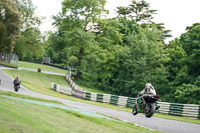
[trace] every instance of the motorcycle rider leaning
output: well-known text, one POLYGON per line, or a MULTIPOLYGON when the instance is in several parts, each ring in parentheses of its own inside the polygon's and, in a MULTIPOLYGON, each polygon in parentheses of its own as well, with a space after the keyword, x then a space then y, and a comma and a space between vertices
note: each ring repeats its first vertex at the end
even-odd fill
MULTIPOLYGON (((154 95, 152 96, 156 95, 156 92, 154 88, 151 83, 148 83, 146 84, 144 89, 138 93, 138 98, 141 98, 142 100, 142 106, 144 107, 146 104, 145 100, 143 96, 144 94, 147 95, 154 95)), ((157 110, 161 107, 159 106, 157 106, 156 109, 157 110)))

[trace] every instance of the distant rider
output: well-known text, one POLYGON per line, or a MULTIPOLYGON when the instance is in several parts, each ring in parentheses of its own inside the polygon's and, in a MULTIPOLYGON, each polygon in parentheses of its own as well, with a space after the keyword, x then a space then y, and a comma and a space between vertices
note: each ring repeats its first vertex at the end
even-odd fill
MULTIPOLYGON (((143 102, 142 106, 144 107, 146 103, 144 98, 143 95, 145 94, 147 96, 155 96, 156 94, 156 92, 154 88, 151 83, 148 83, 146 84, 144 89, 138 93, 139 98, 143 99, 142 100, 142 104, 143 102)), ((156 109, 157 110, 161 107, 159 106, 157 106, 156 109)))
POLYGON ((14 87, 18 85, 20 86, 21 82, 19 78, 20 77, 15 77, 17 78, 13 81, 14 87))

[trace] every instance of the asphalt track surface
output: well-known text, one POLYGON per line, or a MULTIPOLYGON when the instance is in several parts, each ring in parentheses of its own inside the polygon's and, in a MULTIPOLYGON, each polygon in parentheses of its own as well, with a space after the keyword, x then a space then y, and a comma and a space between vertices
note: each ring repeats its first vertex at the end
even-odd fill
MULTIPOLYGON (((119 111, 120 110, 111 109, 83 103, 64 99, 46 95, 34 92, 27 89, 22 86, 21 87, 17 93, 46 99, 56 100, 61 102, 65 105, 71 107, 92 112, 94 112, 102 114, 128 122, 154 130, 155 130, 168 133, 200 133, 200 125, 184 122, 159 118, 155 117, 147 118, 143 115, 139 115, 133 116, 131 112, 119 111)), ((1 81, 0 90, 9 91, 16 93, 13 88, 13 79, 9 76, 3 72, 2 73, 1 69, 6 69, 0 66, 0 77, 1 81)))
MULTIPOLYGON (((41 70, 42 73, 50 74, 54 75, 65 76, 67 74, 54 72, 46 71, 41 70)), ((19 67, 19 69, 31 71, 37 72, 39 70, 27 68, 19 67)), ((66 72, 67 72, 67 71, 66 70, 66 72)))

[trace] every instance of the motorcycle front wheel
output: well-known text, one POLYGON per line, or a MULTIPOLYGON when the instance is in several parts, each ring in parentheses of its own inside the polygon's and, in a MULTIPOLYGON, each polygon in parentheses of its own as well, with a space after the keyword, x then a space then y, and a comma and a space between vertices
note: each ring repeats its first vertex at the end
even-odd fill
POLYGON ((155 111, 155 103, 153 103, 145 105, 147 106, 145 112, 145 116, 149 118, 152 117, 155 111))
POLYGON ((15 91, 18 92, 18 87, 14 87, 15 91))

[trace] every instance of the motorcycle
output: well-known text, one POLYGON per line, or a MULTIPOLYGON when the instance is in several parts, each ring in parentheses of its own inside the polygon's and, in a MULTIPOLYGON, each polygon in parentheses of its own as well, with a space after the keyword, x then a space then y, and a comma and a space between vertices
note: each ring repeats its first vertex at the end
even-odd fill
POLYGON ((16 83, 14 86, 15 91, 18 92, 18 91, 20 87, 20 83, 16 83))
POLYGON ((144 113, 146 117, 150 118, 151 117, 152 117, 156 110, 159 109, 160 106, 158 106, 156 107, 155 103, 157 100, 158 102, 160 97, 159 95, 156 95, 152 96, 143 96, 144 99, 146 103, 144 104, 143 105, 142 97, 139 97, 136 102, 135 106, 133 108, 132 113, 133 115, 137 115, 139 113, 144 113))

